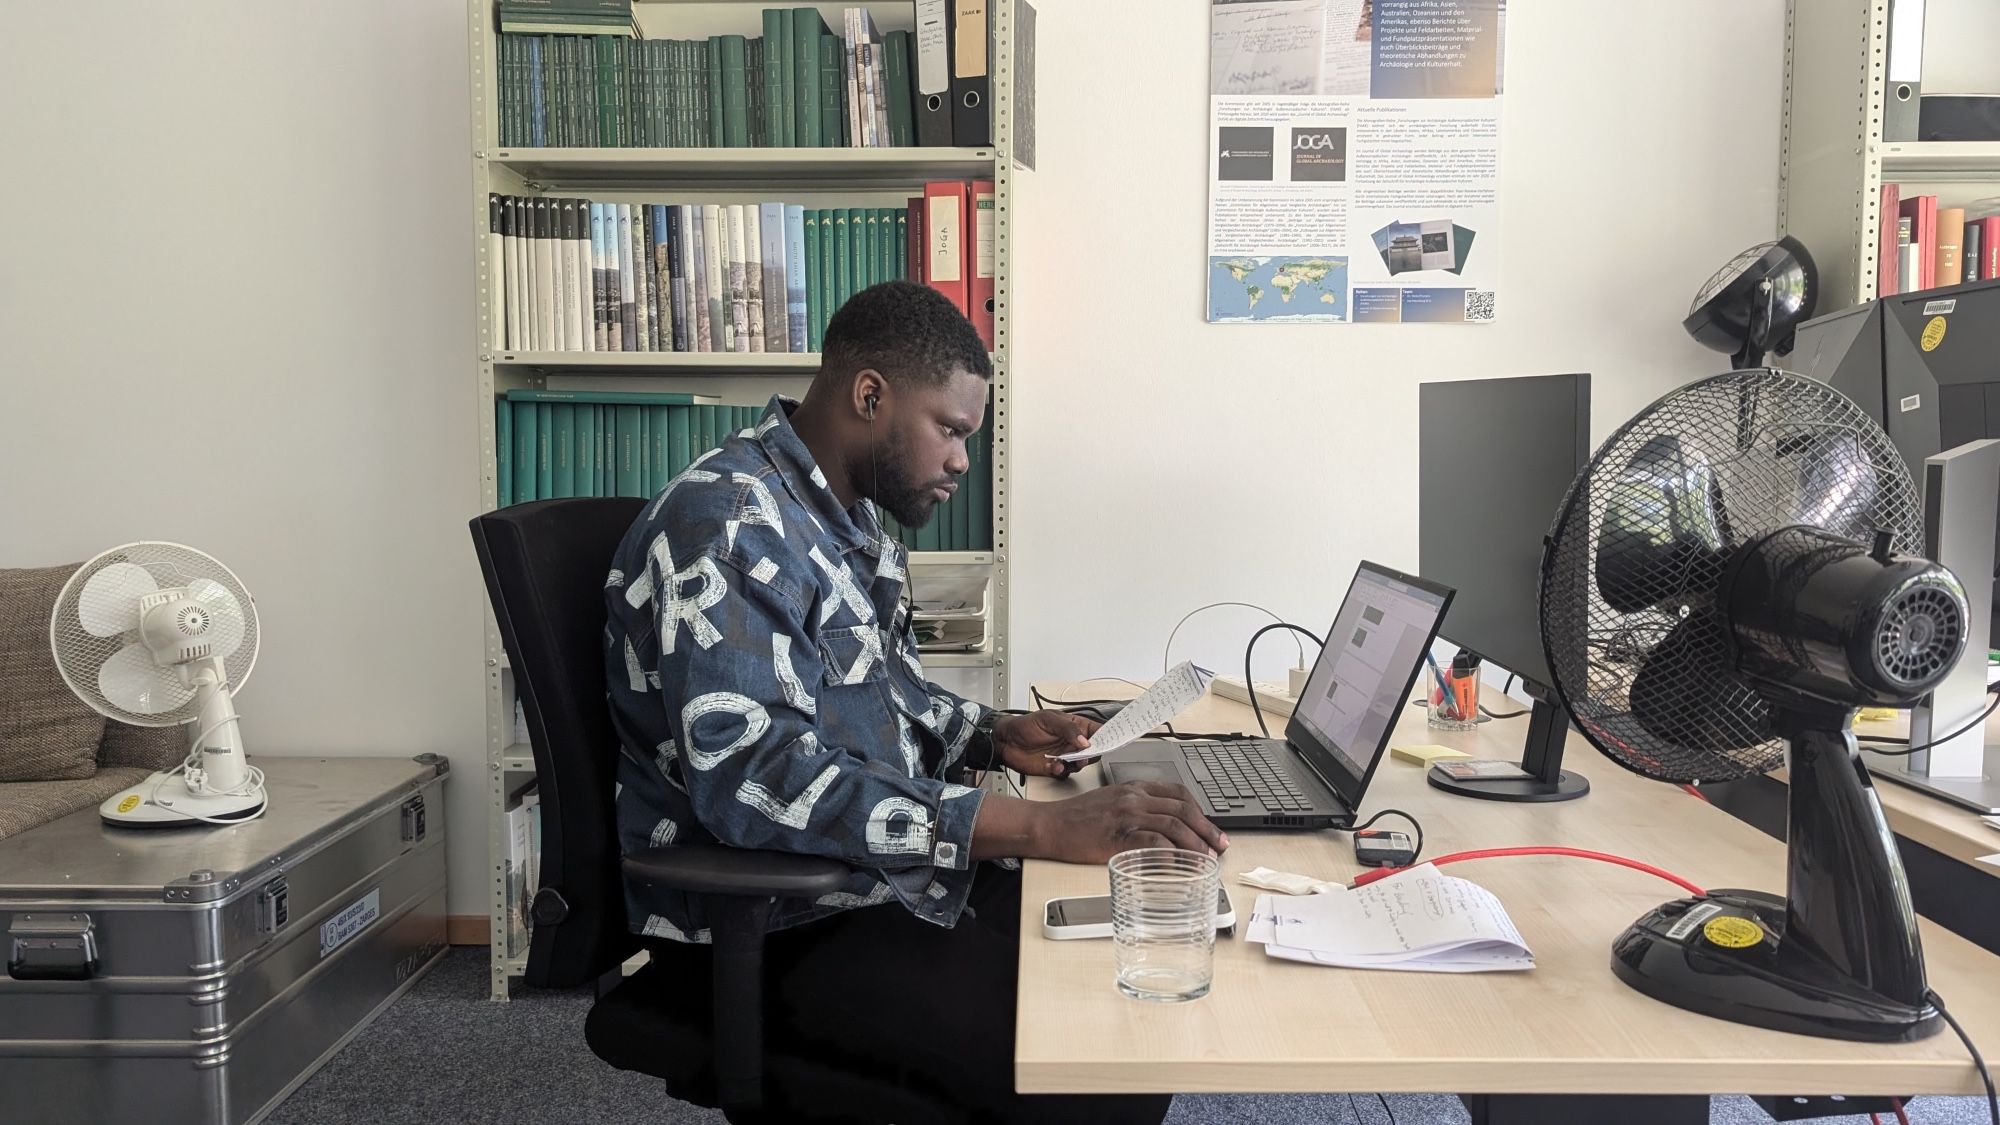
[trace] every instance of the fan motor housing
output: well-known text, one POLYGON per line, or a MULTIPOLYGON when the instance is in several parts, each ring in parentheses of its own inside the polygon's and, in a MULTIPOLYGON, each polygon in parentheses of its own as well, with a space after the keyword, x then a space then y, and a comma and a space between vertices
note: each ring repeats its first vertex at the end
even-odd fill
POLYGON ((1941 682, 1964 653, 1968 607, 1963 587, 1949 570, 1928 560, 1888 554, 1816 528, 1790 525, 1741 549, 1724 581, 1729 629, 1739 672, 1758 683, 1840 706, 1908 706, 1941 682))

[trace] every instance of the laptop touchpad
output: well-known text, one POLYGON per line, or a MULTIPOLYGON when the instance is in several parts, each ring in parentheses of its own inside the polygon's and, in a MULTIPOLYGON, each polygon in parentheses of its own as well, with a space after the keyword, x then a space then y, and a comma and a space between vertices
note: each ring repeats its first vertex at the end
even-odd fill
POLYGON ((1110 771, 1108 780, 1114 783, 1153 781, 1183 784, 1183 779, 1178 769, 1172 762, 1120 762, 1110 771))

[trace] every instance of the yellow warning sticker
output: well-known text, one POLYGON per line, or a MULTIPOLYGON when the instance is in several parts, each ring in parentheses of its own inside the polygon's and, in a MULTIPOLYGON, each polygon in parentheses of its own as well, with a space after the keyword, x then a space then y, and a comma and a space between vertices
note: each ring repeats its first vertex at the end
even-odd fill
POLYGON ((1725 948, 1736 949, 1748 948, 1759 944, 1764 938, 1764 930, 1751 920, 1735 916, 1724 916, 1710 919, 1703 927, 1704 936, 1712 943, 1725 948))
POLYGON ((1944 340, 1947 329, 1947 322, 1944 316, 1934 316, 1927 323, 1921 335, 1920 342, 1921 349, 1927 353, 1935 350, 1944 340))
POLYGON ((141 797, 137 794, 128 794, 115 806, 118 813, 129 813, 141 804, 141 797))

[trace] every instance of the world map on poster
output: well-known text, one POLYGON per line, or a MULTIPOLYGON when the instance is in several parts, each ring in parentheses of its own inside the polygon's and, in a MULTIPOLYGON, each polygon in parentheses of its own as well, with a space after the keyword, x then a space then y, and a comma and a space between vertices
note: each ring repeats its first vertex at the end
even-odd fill
POLYGON ((1346 320, 1348 259, 1334 256, 1287 257, 1234 255, 1212 258, 1209 281, 1210 315, 1214 321, 1262 321, 1286 319, 1346 320))

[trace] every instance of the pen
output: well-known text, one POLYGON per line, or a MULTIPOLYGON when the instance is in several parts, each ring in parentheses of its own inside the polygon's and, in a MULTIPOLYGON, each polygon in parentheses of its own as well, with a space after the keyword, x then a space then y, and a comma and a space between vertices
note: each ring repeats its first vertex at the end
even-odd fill
POLYGON ((1455 720, 1461 717, 1455 713, 1455 704, 1448 691, 1450 682, 1431 653, 1427 650, 1424 658, 1429 667, 1437 685, 1432 702, 1436 704, 1441 704, 1446 712, 1446 717, 1455 720))

